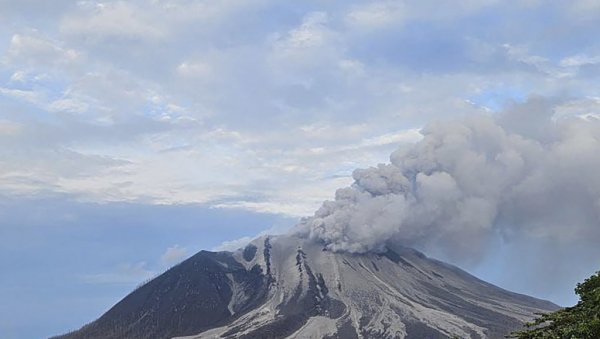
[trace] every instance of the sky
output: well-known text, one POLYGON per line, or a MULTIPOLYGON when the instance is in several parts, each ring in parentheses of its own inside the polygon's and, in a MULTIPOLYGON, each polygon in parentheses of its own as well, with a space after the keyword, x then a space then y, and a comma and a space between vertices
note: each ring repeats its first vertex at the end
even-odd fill
MULTIPOLYGON (((531 101, 539 102, 556 117, 597 115, 600 108, 598 75, 600 71, 600 3, 588 0, 542 2, 534 0, 381 1, 165 0, 132 1, 0 0, 0 269, 0 332, 3 338, 36 338, 62 333, 93 320, 131 289, 200 249, 230 249, 259 234, 281 232, 317 209, 325 199, 333 199, 336 189, 353 183, 352 170, 388 162, 394 149, 422 140, 421 128, 431 123, 478 115, 495 116, 509 110, 528 120, 531 101)), ((525 254, 513 241, 465 269, 500 286, 567 305, 576 300, 572 292, 575 283, 599 268, 590 265, 595 253, 583 247, 577 256, 565 249, 557 249, 557 255, 588 264, 570 264, 570 274, 545 285, 523 271, 545 264, 532 245, 525 254)))

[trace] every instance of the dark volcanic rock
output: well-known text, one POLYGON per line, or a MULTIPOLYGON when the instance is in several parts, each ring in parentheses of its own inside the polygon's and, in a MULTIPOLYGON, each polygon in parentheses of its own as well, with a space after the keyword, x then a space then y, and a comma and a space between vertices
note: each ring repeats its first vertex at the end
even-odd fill
POLYGON ((249 262, 253 260, 257 252, 257 250, 258 248, 252 244, 248 244, 244 249, 243 254, 243 259, 249 262))
POLYGON ((167 338, 184 335, 190 335, 228 323, 244 312, 263 303, 267 294, 266 280, 261 268, 257 265, 249 270, 234 260, 230 253, 222 252, 217 253, 202 251, 140 287, 123 299, 97 320, 85 326, 81 330, 56 338, 167 338), (227 306, 233 295, 228 274, 238 283, 245 287, 244 292, 247 299, 245 303, 237 306, 237 314, 232 315, 227 306))
POLYGON ((342 338, 501 338, 538 312, 558 309, 553 303, 506 291, 480 280, 453 266, 428 258, 415 250, 404 248, 389 249, 381 254, 352 254, 323 251, 322 245, 292 236, 259 238, 237 252, 200 252, 134 291, 98 319, 76 331, 58 338, 168 338, 186 336, 193 338, 342 338))

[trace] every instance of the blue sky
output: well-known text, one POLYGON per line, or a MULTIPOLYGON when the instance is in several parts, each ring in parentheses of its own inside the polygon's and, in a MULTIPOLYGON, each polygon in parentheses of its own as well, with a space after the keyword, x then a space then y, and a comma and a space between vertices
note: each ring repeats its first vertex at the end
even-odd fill
MULTIPOLYGON (((136 285, 198 250, 230 247, 264 231, 278 232, 314 211, 323 200, 332 198, 336 188, 351 184, 351 170, 388 161, 390 153, 400 145, 420 140, 419 129, 428 122, 478 114, 494 114, 534 97, 546 99, 556 116, 596 114, 600 106, 597 77, 600 69, 600 46, 596 34, 600 28, 600 3, 584 0, 543 2, 534 0, 510 1, 281 1, 259 0, 196 1, 186 0, 118 1, 21 1, 0 1, 0 263, 5 273, 0 279, 0 333, 6 338, 35 338, 67 331, 95 318, 136 285)), ((503 286, 566 304, 573 301, 572 286, 597 268, 575 264, 571 276, 545 286, 519 272, 539 263, 518 264, 519 270, 509 268, 516 260, 510 244, 469 270, 503 286)))
POLYGON ((38 338, 76 328, 96 317, 142 282, 157 275, 188 256, 202 249, 211 249, 225 241, 259 233, 269 226, 275 231, 290 224, 290 220, 281 216, 259 214, 241 210, 221 210, 199 205, 155 205, 121 202, 99 204, 78 202, 63 196, 54 195, 30 199, 2 199, 2 228, 0 232, 0 266, 5 270, 0 285, 0 297, 4 301, 0 311, 2 337, 38 338))

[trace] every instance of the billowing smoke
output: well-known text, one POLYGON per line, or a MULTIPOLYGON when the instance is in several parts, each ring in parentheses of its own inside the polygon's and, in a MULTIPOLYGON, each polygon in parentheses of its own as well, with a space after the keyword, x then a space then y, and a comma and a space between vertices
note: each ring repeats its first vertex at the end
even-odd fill
POLYGON ((381 251, 390 241, 425 250, 432 249, 458 260, 479 257, 494 238, 506 240, 527 238, 573 243, 600 244, 600 120, 591 116, 562 118, 554 117, 549 103, 533 100, 527 104, 496 116, 470 116, 457 121, 432 123, 422 129, 423 139, 415 144, 401 147, 390 156, 391 163, 353 171, 354 185, 337 190, 334 201, 326 201, 313 217, 303 219, 297 229, 301 234, 322 242, 329 250, 354 252, 381 251))

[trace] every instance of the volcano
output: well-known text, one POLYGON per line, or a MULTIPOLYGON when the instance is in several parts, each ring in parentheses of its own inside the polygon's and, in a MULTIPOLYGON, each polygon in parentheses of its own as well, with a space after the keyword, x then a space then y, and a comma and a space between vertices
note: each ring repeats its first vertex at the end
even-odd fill
POLYGON ((376 253, 355 254, 329 251, 321 244, 294 235, 260 237, 236 252, 215 252, 201 251, 132 292, 98 319, 76 331, 55 338, 186 338, 415 338, 501 338, 533 318, 534 314, 559 309, 554 303, 510 292, 483 281, 454 266, 429 258, 415 250, 398 246, 376 253))

